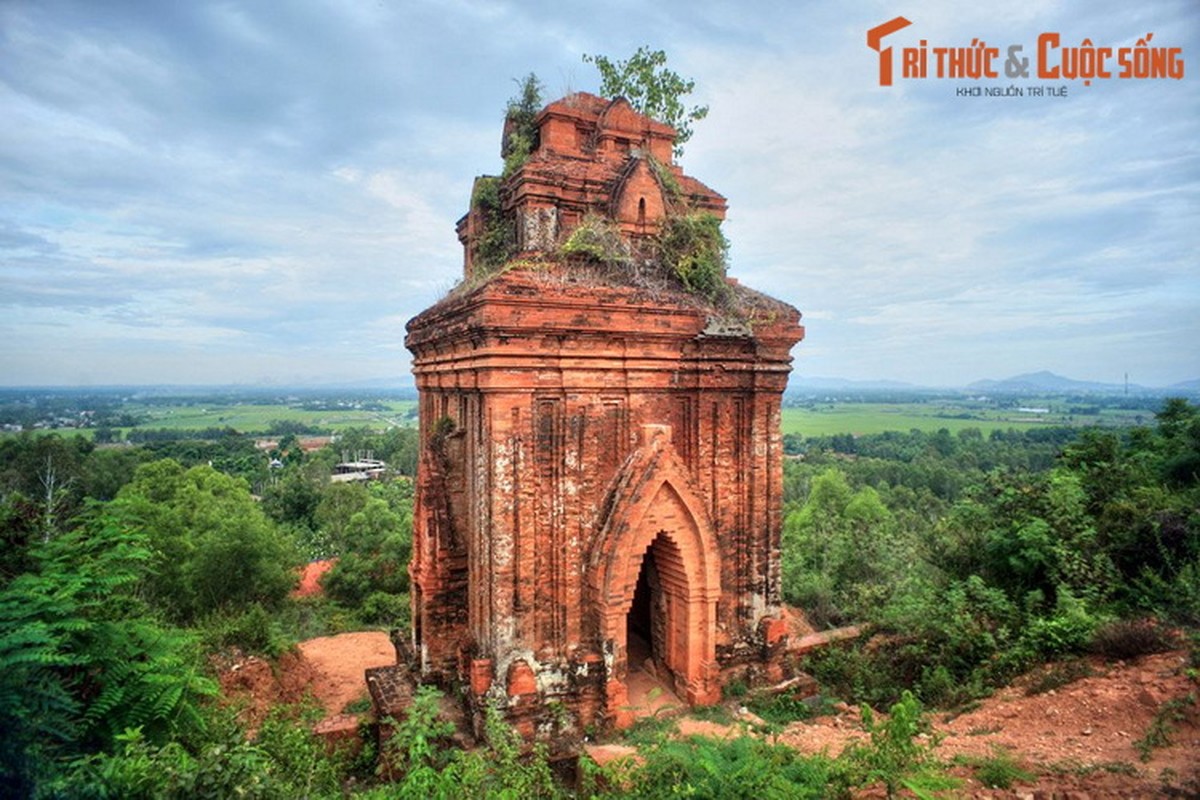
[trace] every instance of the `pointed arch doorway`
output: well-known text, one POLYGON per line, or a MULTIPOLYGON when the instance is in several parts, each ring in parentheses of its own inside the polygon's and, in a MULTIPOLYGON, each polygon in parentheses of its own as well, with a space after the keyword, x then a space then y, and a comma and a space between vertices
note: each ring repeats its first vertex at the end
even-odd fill
POLYGON ((715 658, 716 632, 716 605, 720 592, 719 551, 707 516, 670 441, 668 427, 646 431, 644 445, 627 464, 615 491, 598 544, 591 578, 599 608, 600 635, 608 668, 606 709, 619 727, 632 721, 627 709, 629 673, 651 661, 659 678, 686 704, 710 704, 720 699, 719 670, 715 658))
POLYGON ((626 644, 628 671, 645 671, 664 681, 674 691, 674 676, 686 676, 688 670, 687 645, 688 631, 680 617, 685 617, 688 592, 686 568, 681 552, 665 530, 658 532, 643 554, 626 619, 626 644))

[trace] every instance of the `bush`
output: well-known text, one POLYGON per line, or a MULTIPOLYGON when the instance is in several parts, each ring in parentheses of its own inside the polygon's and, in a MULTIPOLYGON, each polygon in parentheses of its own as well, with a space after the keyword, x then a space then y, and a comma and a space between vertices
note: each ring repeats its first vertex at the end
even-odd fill
POLYGON ((929 736, 931 729, 919 702, 910 692, 904 691, 899 702, 893 705, 886 720, 877 721, 869 706, 862 706, 863 725, 870 735, 870 744, 854 744, 847 747, 843 755, 849 760, 856 785, 868 785, 878 782, 884 783, 888 797, 894 796, 897 789, 902 786, 919 795, 932 790, 952 788, 957 782, 945 775, 932 754, 938 740, 929 736))
POLYGON ((176 622, 187 623, 222 608, 233 608, 258 603, 271 608, 278 607, 296 582, 295 566, 300 562, 292 541, 266 516, 244 482, 204 465, 187 469, 169 458, 139 467, 134 478, 106 508, 125 527, 147 530, 156 560, 146 582, 154 599, 176 622))
POLYGON ((365 623, 381 625, 391 628, 407 629, 411 622, 411 610, 410 599, 408 593, 396 594, 377 591, 368 595, 359 610, 359 616, 365 623))
POLYGON ((477 267, 483 274, 494 272, 506 263, 516 250, 516 235, 514 221, 503 213, 501 191, 501 178, 486 176, 476 180, 472 198, 472 207, 478 210, 482 218, 483 230, 474 243, 475 251, 474 256, 477 267))
POLYGON ((262 655, 274 660, 286 652, 296 643, 284 634, 279 623, 261 604, 256 603, 243 610, 226 609, 213 613, 201 621, 198 626, 205 650, 214 651, 229 648, 238 648, 245 652, 262 655))
POLYGON ((1163 626, 1153 619, 1145 619, 1119 620, 1102 625, 1095 630, 1090 643, 1090 649, 1097 654, 1109 659, 1126 660, 1149 654, 1167 651, 1179 646, 1179 638, 1174 631, 1163 626))
POLYGON ((632 259, 628 243, 614 222, 598 214, 587 213, 561 246, 560 251, 563 255, 584 257, 605 265, 628 265, 632 259))
POLYGON ((725 279, 728 243, 720 229, 720 220, 710 213, 701 212, 681 215, 669 215, 665 218, 657 241, 660 261, 687 289, 712 301, 718 300, 727 290, 725 279))
POLYGON ((1028 651, 1032 660, 1044 660, 1065 654, 1083 652, 1088 646, 1098 623, 1097 619, 1089 613, 1084 603, 1074 598, 1065 587, 1060 587, 1055 612, 1052 616, 1030 619, 1020 637, 1018 649, 1028 651))
POLYGON ((777 694, 773 695, 757 695, 748 699, 746 703, 747 708, 768 723, 786 725, 799 720, 811 719, 822 706, 823 702, 819 697, 813 702, 790 694, 777 694))
POLYGON ((644 763, 630 772, 608 797, 629 798, 700 797, 719 800, 727 798, 823 798, 848 796, 848 778, 840 764, 824 756, 802 755, 790 747, 770 744, 756 738, 744 736, 725 740, 691 737, 685 740, 670 740, 638 752, 644 763))
POLYGON ((980 757, 965 759, 965 763, 974 768, 975 778, 986 787, 996 789, 1010 789, 1015 782, 1033 780, 1036 776, 1032 773, 1022 768, 1008 751, 996 747, 990 757, 980 757))

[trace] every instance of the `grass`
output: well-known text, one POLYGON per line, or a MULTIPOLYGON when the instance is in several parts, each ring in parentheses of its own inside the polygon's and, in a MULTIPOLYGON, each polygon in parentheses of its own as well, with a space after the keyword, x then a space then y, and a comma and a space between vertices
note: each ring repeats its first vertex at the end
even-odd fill
MULTIPOLYGON (((354 427, 363 427, 380 430, 396 426, 415 426, 416 400, 383 401, 386 410, 377 411, 349 408, 333 410, 309 410, 282 404, 243 402, 201 404, 183 403, 173 405, 128 403, 122 407, 142 420, 136 429, 147 430, 165 429, 183 431, 230 427, 241 433, 264 434, 277 421, 302 423, 324 431, 339 431, 354 427)), ((88 428, 58 428, 41 431, 69 436, 79 435, 90 440, 96 431, 88 428)), ((119 428, 120 435, 126 435, 135 428, 119 428)), ((0 436, 14 436, 18 434, 5 433, 0 436)))
POLYGON ((782 432, 814 436, 823 436, 847 433, 864 435, 895 431, 906 432, 913 429, 931 432, 944 428, 953 433, 969 428, 977 428, 986 436, 993 430, 1027 430, 1052 426, 1126 426, 1136 424, 1138 418, 1148 415, 1118 410, 1107 410, 1097 415, 1075 416, 1065 413, 1052 413, 1035 416, 1012 409, 972 408, 950 403, 839 403, 815 403, 802 406, 789 406, 782 409, 782 432))
POLYGON ((185 430, 195 430, 213 427, 231 427, 243 432, 266 431, 273 421, 306 423, 320 428, 338 430, 354 426, 385 427, 400 424, 411 424, 408 414, 416 406, 416 401, 389 401, 385 403, 387 411, 371 411, 348 408, 334 411, 301 409, 281 404, 238 403, 200 406, 188 405, 158 405, 140 408, 132 403, 129 408, 131 413, 144 415, 145 420, 139 427, 148 429, 161 428, 185 430))
POLYGON ((1033 696, 1051 691, 1055 691, 1078 680, 1089 677, 1095 674, 1088 662, 1081 659, 1073 659, 1067 661, 1046 665, 1033 674, 1025 691, 1027 696, 1033 696))
POLYGON ((1175 729, 1186 719, 1186 710, 1197 703, 1195 692, 1184 697, 1174 698, 1163 703, 1156 713, 1143 737, 1134 742, 1134 746, 1143 762, 1148 762, 1154 749, 1170 746, 1175 729))
POLYGON ((1021 766, 1010 752, 996 746, 989 757, 961 757, 956 760, 973 768, 976 779, 986 787, 996 789, 1010 789, 1014 783, 1033 780, 1036 776, 1021 766))
MULTIPOLYGON (((1036 416, 1013 409, 1001 409, 949 402, 814 402, 782 408, 782 432, 814 436, 842 434, 868 435, 891 431, 905 432, 915 429, 933 433, 944 427, 952 433, 968 428, 977 428, 986 436, 993 430, 1026 430, 1052 426, 1127 426, 1146 422, 1147 412, 1105 408, 1097 414, 1073 416, 1052 406, 1052 413, 1036 416)), ((213 403, 182 402, 169 404, 128 402, 123 409, 143 419, 138 428, 188 430, 230 427, 244 433, 262 433, 275 421, 304 423, 323 430, 342 430, 349 427, 363 426, 377 429, 398 425, 414 425, 415 400, 385 400, 386 411, 370 411, 348 407, 334 410, 309 410, 285 404, 233 400, 213 403)), ((91 430, 61 430, 90 437, 91 430)))

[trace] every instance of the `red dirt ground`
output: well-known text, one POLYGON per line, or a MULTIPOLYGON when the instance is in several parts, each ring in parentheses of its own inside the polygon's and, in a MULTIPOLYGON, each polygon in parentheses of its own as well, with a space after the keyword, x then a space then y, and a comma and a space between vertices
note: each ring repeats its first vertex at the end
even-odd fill
MULTIPOLYGON (((1088 662, 1093 674, 1046 693, 1029 695, 1026 688, 1036 674, 1025 677, 981 702, 974 710, 949 719, 944 713, 933 717, 938 756, 944 761, 993 756, 998 750, 1008 753, 1024 768, 1038 777, 1005 791, 988 789, 971 779, 969 770, 958 770, 966 780, 957 796, 977 798, 1029 798, 1037 800, 1093 800, 1097 798, 1200 797, 1200 699, 1188 704, 1184 698, 1200 695, 1196 684, 1186 676, 1187 653, 1177 651, 1108 664, 1098 659, 1088 662), (1169 745, 1151 750, 1149 761, 1143 763, 1134 742, 1145 736, 1164 702, 1183 700, 1184 717, 1172 727, 1169 745)), ((865 739, 859 710, 843 706, 837 715, 791 724, 778 739, 803 752, 837 754, 851 741, 865 739)))
POLYGON ((338 559, 329 559, 310 562, 301 570, 300 578, 297 586, 291 594, 295 597, 302 597, 318 595, 324 592, 319 581, 333 566, 338 559))
MULTIPOLYGON (((1164 703, 1200 694, 1195 683, 1186 676, 1186 652, 1178 651, 1109 664, 1096 660, 1089 662, 1092 674, 1047 693, 1027 695, 1031 675, 983 701, 973 710, 949 720, 940 714, 933 719, 941 759, 990 755, 1000 747, 1038 777, 1005 790, 984 788, 961 769, 965 782, 957 796, 976 798, 1026 798, 1030 800, 1095 800, 1111 798, 1200 797, 1200 701, 1184 704, 1183 718, 1171 728, 1169 745, 1152 749, 1148 762, 1142 762, 1133 743, 1145 736, 1164 703)), ((252 701, 247 713, 260 715, 273 704, 297 700, 309 691, 332 716, 366 693, 363 672, 367 667, 394 663, 395 653, 386 633, 362 632, 310 640, 282 659, 276 670, 257 657, 236 661, 221 673, 223 693, 252 701)), ((804 752, 837 755, 850 740, 863 737, 858 710, 843 706, 838 714, 790 725, 777 739, 804 752)), ((735 735, 750 727, 746 724, 723 725, 685 718, 680 721, 681 734, 735 735)))
POLYGON ((299 702, 309 695, 322 706, 329 717, 340 714, 348 703, 367 697, 364 673, 367 668, 395 664, 396 654, 387 633, 376 631, 348 633, 309 640, 299 644, 295 650, 284 655, 274 667, 261 658, 235 655, 220 667, 220 682, 223 696, 233 702, 246 704, 245 717, 251 727, 256 727, 274 705, 299 702))

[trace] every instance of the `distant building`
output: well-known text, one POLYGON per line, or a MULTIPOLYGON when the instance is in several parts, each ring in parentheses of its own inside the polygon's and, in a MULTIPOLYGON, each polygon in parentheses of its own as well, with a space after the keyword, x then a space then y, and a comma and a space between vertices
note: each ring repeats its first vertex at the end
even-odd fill
POLYGON ((356 460, 342 462, 334 466, 331 482, 347 482, 373 480, 381 479, 386 476, 387 466, 383 460, 365 458, 356 460))

